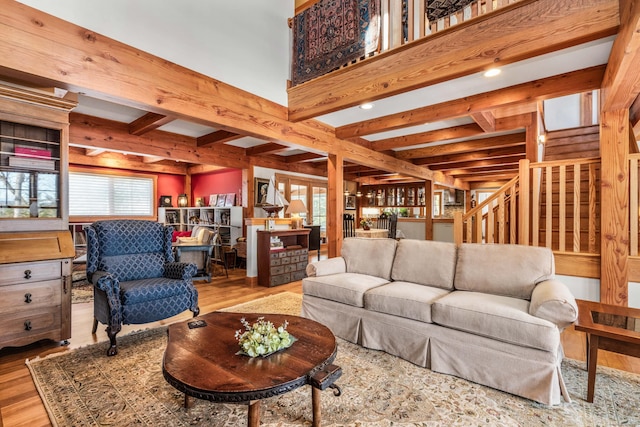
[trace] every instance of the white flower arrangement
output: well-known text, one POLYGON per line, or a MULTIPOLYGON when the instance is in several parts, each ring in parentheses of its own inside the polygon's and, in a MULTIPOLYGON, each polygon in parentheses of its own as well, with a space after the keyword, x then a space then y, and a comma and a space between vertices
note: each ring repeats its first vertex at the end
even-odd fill
POLYGON ((262 356, 267 356, 283 349, 290 347, 297 339, 289 334, 286 329, 289 323, 286 320, 282 325, 276 328, 273 323, 264 319, 264 317, 259 317, 255 323, 251 324, 244 318, 240 320, 245 329, 243 332, 241 329, 235 332, 235 337, 239 344, 241 349, 237 354, 243 354, 251 357, 262 356))

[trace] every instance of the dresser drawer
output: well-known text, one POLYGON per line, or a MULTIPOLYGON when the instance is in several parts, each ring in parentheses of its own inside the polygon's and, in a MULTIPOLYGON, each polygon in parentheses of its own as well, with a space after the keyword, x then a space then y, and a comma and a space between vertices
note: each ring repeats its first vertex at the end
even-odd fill
POLYGON ((10 345, 22 345, 47 337, 51 337, 53 331, 60 330, 61 324, 61 309, 59 305, 33 311, 27 310, 11 314, 4 314, 0 315, 0 329, 3 333, 0 337, 0 348, 4 344, 10 343, 10 345))
POLYGON ((49 307, 59 305, 61 300, 61 290, 62 282, 59 278, 54 280, 50 280, 32 283, 19 284, 0 287, 0 313, 7 313, 43 307, 49 307))
POLYGON ((51 261, 35 262, 8 264, 0 265, 0 286, 13 284, 35 282, 63 277, 63 261, 59 260, 51 261))

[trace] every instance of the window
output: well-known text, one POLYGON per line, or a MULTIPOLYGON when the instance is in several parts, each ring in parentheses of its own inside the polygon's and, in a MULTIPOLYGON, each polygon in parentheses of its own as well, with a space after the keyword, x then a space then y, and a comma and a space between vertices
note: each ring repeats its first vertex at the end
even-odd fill
POLYGON ((131 174, 123 175, 82 171, 71 171, 69 175, 69 216, 126 217, 142 217, 154 215, 155 186, 156 178, 145 175, 135 175, 131 174))
POLYGON ((288 175, 276 174, 277 187, 283 194, 287 200, 294 200, 298 199, 303 201, 307 210, 307 214, 301 214, 306 220, 306 224, 320 225, 321 233, 326 233, 327 185, 326 181, 322 181, 313 179, 307 179, 288 175))

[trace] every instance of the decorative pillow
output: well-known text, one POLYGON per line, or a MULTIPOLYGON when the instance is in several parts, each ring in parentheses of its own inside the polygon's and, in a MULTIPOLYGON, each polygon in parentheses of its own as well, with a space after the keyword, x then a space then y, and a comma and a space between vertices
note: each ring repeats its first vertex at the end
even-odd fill
POLYGON ((190 231, 173 231, 172 236, 172 242, 176 242, 179 236, 180 237, 190 237, 192 232, 190 231))

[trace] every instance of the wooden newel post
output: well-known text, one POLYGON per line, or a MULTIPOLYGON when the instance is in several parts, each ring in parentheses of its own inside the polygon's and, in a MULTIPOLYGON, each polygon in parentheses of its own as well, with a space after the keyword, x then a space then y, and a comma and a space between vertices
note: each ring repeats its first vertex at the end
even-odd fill
POLYGON ((454 242, 457 246, 463 243, 463 229, 464 225, 463 220, 463 213, 457 210, 454 214, 454 242))

